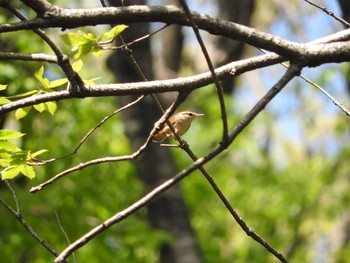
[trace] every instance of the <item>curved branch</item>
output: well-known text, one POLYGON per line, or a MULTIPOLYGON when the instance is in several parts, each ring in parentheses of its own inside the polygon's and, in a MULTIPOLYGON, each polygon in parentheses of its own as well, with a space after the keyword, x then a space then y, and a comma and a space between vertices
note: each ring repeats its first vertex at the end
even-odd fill
MULTIPOLYGON (((187 17, 182 9, 172 6, 141 6, 115 7, 87 9, 65 9, 50 5, 50 16, 43 18, 37 18, 30 21, 26 21, 10 24, 6 24, 0 25, 0 32, 9 32, 13 31, 55 27, 64 28, 75 28, 83 26, 94 26, 100 24, 131 23, 160 22, 168 24, 176 24, 184 26, 190 26, 187 17)), ((244 42, 253 46, 269 50, 286 57, 292 57, 299 54, 300 44, 295 43, 273 35, 242 25, 195 12, 191 12, 191 15, 198 28, 215 35, 219 35, 244 42)))
MULTIPOLYGON (((226 149, 228 146, 239 134, 265 107, 286 85, 296 75, 300 74, 300 69, 298 66, 292 65, 285 74, 255 106, 249 112, 231 131, 229 134, 229 140, 228 144, 220 144, 205 156, 196 160, 194 163, 176 175, 159 186, 155 188, 142 198, 127 208, 113 216, 101 224, 94 228, 89 232, 68 246, 53 262, 62 262, 78 248, 89 242, 93 238, 115 224, 123 220, 141 208, 146 205, 156 197, 183 179, 197 169, 214 158, 226 149)), ((248 227, 244 221, 233 211, 236 220, 248 236, 250 236, 264 246, 269 251, 275 255, 282 262, 288 262, 284 259, 283 255, 276 251, 258 235, 248 227)))
MULTIPOLYGON (((142 82, 131 83, 113 84, 87 85, 87 89, 83 92, 78 96, 88 97, 115 96, 138 95, 154 93, 161 93, 173 91, 190 91, 207 85, 213 82, 212 77, 210 72, 203 73, 193 76, 167 80, 142 82)), ((251 70, 275 64, 283 61, 284 59, 275 54, 269 54, 267 55, 259 56, 252 58, 234 62, 218 68, 215 71, 220 80, 238 75, 251 70)), ((48 101, 56 101, 78 97, 75 93, 64 90, 35 96, 23 99, 6 104, 0 106, 0 115, 23 107, 29 106, 48 101)))

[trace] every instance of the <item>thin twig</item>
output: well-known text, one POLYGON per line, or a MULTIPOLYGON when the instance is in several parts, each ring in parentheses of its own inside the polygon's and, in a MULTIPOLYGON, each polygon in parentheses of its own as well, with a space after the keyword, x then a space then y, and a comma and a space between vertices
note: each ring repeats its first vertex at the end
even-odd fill
POLYGON ((217 75, 216 75, 214 67, 204 43, 199 32, 198 26, 193 18, 190 10, 185 0, 179 0, 184 10, 192 28, 199 44, 208 66, 215 84, 220 106, 221 116, 223 128, 223 131, 222 140, 225 141, 227 140, 228 132, 227 116, 224 97, 223 88, 221 84, 217 75))
POLYGON ((148 38, 149 38, 165 29, 171 25, 167 24, 152 32, 141 37, 131 41, 127 43, 125 43, 119 46, 114 47, 114 46, 108 47, 102 46, 105 44, 103 43, 98 43, 99 47, 104 50, 116 50, 123 49, 139 42, 148 38))
MULTIPOLYGON (((56 263, 61 262, 77 249, 87 243, 96 236, 115 224, 122 221, 146 205, 160 194, 168 189, 205 164, 217 156, 226 149, 228 145, 220 144, 205 156, 196 160, 194 163, 173 177, 151 191, 149 193, 127 208, 121 211, 91 230, 73 243, 63 251, 55 260, 56 263)), ((299 67, 292 65, 285 74, 269 91, 242 119, 229 133, 229 143, 230 145, 233 141, 265 107, 285 86, 294 76, 300 73, 299 67)), ((238 215, 237 219, 235 218, 246 233, 246 234, 259 242, 278 258, 282 262, 287 262, 279 252, 272 252, 273 250, 270 246, 245 224, 243 220, 238 215)))
POLYGON ((336 20, 342 23, 345 27, 349 28, 350 27, 350 23, 340 17, 336 15, 331 11, 325 7, 318 5, 308 0, 304 0, 304 1, 313 6, 318 8, 335 19, 336 20))
MULTIPOLYGON (((32 193, 42 190, 47 186, 51 184, 57 180, 69 174, 79 170, 82 170, 92 165, 101 164, 99 163, 115 162, 129 160, 134 160, 138 158, 145 150, 151 141, 152 138, 159 128, 155 125, 145 143, 141 146, 140 146, 138 150, 133 153, 129 155, 120 156, 114 157, 107 157, 95 159, 80 164, 65 170, 46 181, 38 185, 31 188, 30 191, 32 193)), ((179 96, 176 100, 169 108, 166 112, 171 112, 175 110, 183 100, 183 96, 179 96)), ((165 122, 165 120, 162 121, 165 122)))
MULTIPOLYGON (((69 87, 71 87, 73 92, 79 94, 85 87, 85 85, 83 81, 78 74, 73 70, 72 66, 69 61, 68 57, 63 53, 61 51, 57 46, 46 34, 42 29, 33 29, 34 34, 35 33, 44 40, 49 47, 50 47, 57 57, 57 63, 61 68, 65 74, 68 80, 73 84, 69 87)), ((10 2, 4 1, 6 2, 5 7, 7 9, 18 18, 22 21, 27 22, 28 20, 27 18, 9 3, 10 2)))
POLYGON ((54 158, 47 160, 39 160, 32 163, 28 163, 34 166, 43 165, 62 159, 77 153, 80 148, 82 145, 94 131, 100 127, 108 120, 115 115, 128 108, 134 105, 144 98, 144 95, 141 95, 140 97, 124 106, 116 110, 110 114, 106 116, 82 138, 77 147, 71 152, 62 156, 54 158))
POLYGON ((304 79, 305 81, 315 87, 319 90, 327 97, 332 101, 334 105, 341 109, 346 115, 350 117, 350 112, 347 108, 331 95, 324 89, 319 85, 312 81, 306 77, 302 75, 300 75, 300 78, 304 79))
POLYGON ((0 197, 0 201, 3 205, 9 212, 13 214, 20 223, 33 238, 47 250, 52 254, 57 257, 58 253, 44 241, 24 219, 20 213, 18 200, 14 190, 13 190, 11 186, 7 180, 4 180, 5 184, 12 194, 13 197, 16 205, 16 210, 15 210, 9 205, 5 202, 5 200, 0 197))
MULTIPOLYGON (((56 219, 60 228, 66 239, 69 245, 70 244, 71 244, 70 240, 60 221, 59 216, 56 210, 55 213, 56 219)), ((76 262, 75 253, 72 253, 73 258, 74 262, 76 262)))
MULTIPOLYGON (((320 91, 333 102, 333 104, 339 108, 341 110, 348 116, 350 117, 350 111, 341 103, 336 99, 329 93, 323 88, 319 85, 314 82, 305 76, 301 74, 300 73, 299 77, 304 80, 308 83, 316 88, 320 91)), ((286 68, 290 67, 286 64, 287 63, 282 62, 280 64, 286 68)), ((259 50, 266 54, 270 54, 266 50, 260 49, 259 50)))

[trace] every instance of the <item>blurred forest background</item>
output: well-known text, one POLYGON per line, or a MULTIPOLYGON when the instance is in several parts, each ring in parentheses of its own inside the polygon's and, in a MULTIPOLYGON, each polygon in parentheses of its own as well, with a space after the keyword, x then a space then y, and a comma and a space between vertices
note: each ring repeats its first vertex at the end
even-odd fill
MULTIPOLYGON (((223 154, 205 166, 228 199, 247 224, 292 262, 347 262, 350 257, 350 142, 349 118, 319 91, 301 79, 294 79, 251 124, 223 154)), ((114 117, 102 126, 86 141, 75 155, 35 169, 38 175, 33 181, 21 176, 10 182, 17 196, 22 216, 45 241, 58 252, 68 245, 61 226, 72 241, 137 200, 151 189, 191 164, 191 160, 180 149, 160 147, 154 143, 139 160, 101 164, 71 174, 41 192, 34 194, 27 192, 30 188, 69 167, 94 158, 129 154, 143 143, 154 123, 160 116, 151 101, 145 100, 140 104, 114 117)), ((77 262, 214 262, 218 263, 279 262, 259 244, 247 236, 235 222, 200 173, 196 171, 176 186, 163 194, 148 206, 100 235, 75 253, 77 262)), ((192 0, 187 2, 193 10, 247 25, 298 42, 307 42, 343 29, 343 25, 325 13, 303 1, 221 0, 192 0)), ((25 149, 49 149, 43 158, 52 158, 71 152, 87 132, 104 117, 134 98, 102 97, 58 101, 58 109, 54 116, 32 110, 28 116, 17 121, 13 112, 1 117, 2 128, 19 130, 27 135, 17 142, 25 149)), ((170 27, 130 47, 147 79, 167 79, 207 71, 206 63, 190 28, 170 27)), ((230 129, 265 94, 286 70, 280 65, 250 72, 223 83, 230 129)), ((222 139, 220 112, 214 86, 194 91, 181 107, 206 114, 204 118, 196 120, 184 138, 198 156, 203 156, 222 139)), ((27 233, 12 214, 0 205, 0 253, 2 262, 50 262, 54 258, 27 233)), ((80 73, 84 79, 102 78, 95 83, 105 83, 139 81, 138 77, 128 64, 121 51, 104 53, 100 58, 88 56, 80 73)), ((302 74, 323 87, 349 109, 349 69, 347 64, 332 64, 303 70, 302 74)), ((39 84, 33 74, 43 64, 36 62, 0 61, 0 84, 9 84, 8 95, 27 91, 39 84)), ((215 66, 262 53, 257 49, 229 40, 201 33, 215 66)), ((50 53, 50 49, 26 30, 14 33, 0 34, 1 51, 15 51, 23 53, 50 53)), ((333 0, 316 2, 346 19, 350 18, 350 2, 333 0)), ((126 42, 161 27, 159 24, 130 26, 123 34, 126 42)), ((57 0, 52 2, 63 7, 100 7, 100 1, 73 1, 57 0)), ((13 194, 0 181, 0 198, 14 206, 13 194)), ((126 4, 178 5, 177 1, 126 1, 126 4)), ((62 78, 59 68, 46 64, 48 79, 62 78)), ((0 24, 14 20, 9 13, 0 9, 0 24)), ((50 29, 46 32, 64 46, 58 36, 63 33, 58 29, 50 29)), ((110 30, 108 26, 82 28, 101 33, 110 30)), ((16 7, 34 17, 34 13, 15 0, 16 7)), ((175 96, 167 94, 161 97, 166 107, 175 96)), ((110 1, 109 5, 118 5, 118 1, 110 1)))

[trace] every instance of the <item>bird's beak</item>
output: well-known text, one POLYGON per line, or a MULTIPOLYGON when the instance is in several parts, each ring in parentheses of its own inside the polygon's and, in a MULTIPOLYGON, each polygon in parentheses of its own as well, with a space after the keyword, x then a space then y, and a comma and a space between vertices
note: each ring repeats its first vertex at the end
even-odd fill
POLYGON ((196 117, 201 117, 206 115, 204 114, 198 114, 197 112, 196 117))

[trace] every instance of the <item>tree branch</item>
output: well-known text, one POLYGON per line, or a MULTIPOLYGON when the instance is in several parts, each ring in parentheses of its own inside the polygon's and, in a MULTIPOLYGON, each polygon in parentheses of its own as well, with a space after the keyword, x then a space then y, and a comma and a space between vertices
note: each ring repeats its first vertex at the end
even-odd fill
POLYGON ((57 64, 58 61, 56 56, 41 53, 39 54, 34 54, 36 53, 30 54, 22 54, 11 52, 1 52, 0 50, 0 60, 17 60, 24 61, 43 62, 52 63, 57 64))
MULTIPOLYGON (((203 87, 213 82, 212 77, 210 72, 204 73, 188 77, 167 80, 117 84, 87 85, 87 89, 81 94, 85 97, 118 96, 150 94, 153 93, 161 93, 173 91, 186 92, 203 87)), ((239 61, 233 62, 221 67, 217 68, 215 72, 220 80, 238 75, 251 70, 268 66, 284 61, 284 59, 274 54, 269 54, 239 61)), ((29 97, 6 104, 0 106, 0 115, 24 107, 48 101, 58 101, 66 99, 77 98, 76 94, 63 90, 29 97)))
MULTIPOLYGON (((211 160, 218 155, 228 147, 228 145, 220 144, 204 157, 198 159, 191 165, 173 177, 151 191, 142 198, 127 208, 113 216, 101 224, 94 228, 89 232, 74 242, 69 246, 56 258, 54 262, 61 262, 77 249, 87 243, 96 236, 115 224, 123 220, 143 207, 159 195, 200 167, 211 160)), ((291 65, 287 72, 253 108, 243 118, 229 133, 229 144, 233 142, 233 141, 239 134, 264 108, 285 86, 294 76, 299 74, 300 70, 299 66, 291 65)), ((239 217, 235 218, 247 235, 252 237, 252 238, 260 243, 283 262, 287 262, 282 255, 272 249, 269 244, 262 239, 246 225, 244 221, 237 215, 239 217)))
MULTIPOLYGON (((176 24, 184 26, 189 26, 188 19, 182 9, 172 6, 130 6, 126 7, 116 7, 85 9, 72 9, 56 8, 57 12, 46 18, 38 18, 28 21, 24 21, 11 24, 4 24, 0 25, 0 33, 31 29, 59 27, 60 28, 75 28, 83 26, 94 26, 98 24, 132 23, 161 22, 168 24, 176 24)), ((193 20, 199 28, 215 35, 225 36, 225 37, 241 41, 251 45, 271 51, 283 56, 292 58, 294 56, 299 54, 300 44, 295 43, 267 33, 262 32, 252 28, 231 22, 214 18, 208 15, 200 14, 196 12, 190 12, 193 20)))

